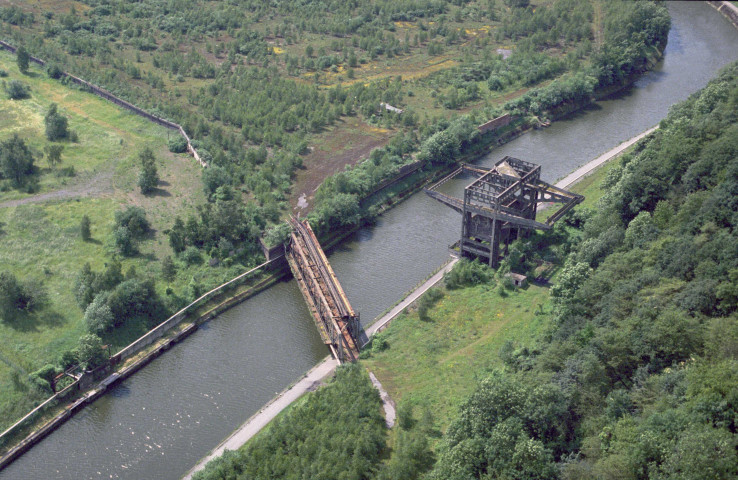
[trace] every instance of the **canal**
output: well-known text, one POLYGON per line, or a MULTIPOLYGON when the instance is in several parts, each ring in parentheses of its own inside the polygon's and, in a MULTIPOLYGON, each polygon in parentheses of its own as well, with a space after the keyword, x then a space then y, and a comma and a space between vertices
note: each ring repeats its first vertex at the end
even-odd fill
MULTIPOLYGON (((328 354, 315 328, 294 281, 282 282, 228 311, 126 381, 72 419, 0 473, 1 480, 56 479, 178 479, 244 421, 328 354)), ((544 130, 531 132, 496 150, 478 163, 489 165, 506 154, 541 164, 543 178, 551 182, 660 121, 671 106, 705 85, 723 65, 738 59, 738 30, 705 3, 674 2, 668 4, 672 17, 672 27, 664 60, 627 90, 544 130)), ((419 192, 381 217, 375 225, 360 230, 330 254, 331 263, 355 309, 360 311, 364 322, 370 322, 448 258, 447 246, 459 238, 460 218, 455 212, 419 192)), ((465 182, 449 183, 448 190, 458 195, 465 182)))

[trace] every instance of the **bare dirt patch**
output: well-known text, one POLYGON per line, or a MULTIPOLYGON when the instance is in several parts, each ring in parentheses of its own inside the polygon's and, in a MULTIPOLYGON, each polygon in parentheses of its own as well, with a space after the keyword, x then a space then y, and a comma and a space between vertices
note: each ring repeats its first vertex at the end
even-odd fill
POLYGON ((357 117, 351 117, 343 119, 313 142, 313 151, 303 158, 303 168, 297 171, 293 188, 289 201, 294 212, 307 213, 312 206, 314 195, 319 185, 328 177, 344 169, 346 165, 353 165, 368 156, 373 149, 386 145, 392 136, 392 130, 373 127, 357 117))

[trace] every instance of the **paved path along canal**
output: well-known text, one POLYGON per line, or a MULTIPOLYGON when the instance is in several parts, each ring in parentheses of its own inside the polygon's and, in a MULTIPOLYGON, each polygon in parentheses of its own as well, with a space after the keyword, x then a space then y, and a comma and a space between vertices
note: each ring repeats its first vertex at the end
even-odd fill
MULTIPOLYGON (((274 397, 328 355, 294 282, 283 282, 228 311, 84 410, 0 473, 0 479, 178 479, 274 397)), ((738 30, 706 3, 669 3, 673 24, 664 61, 628 90, 542 130, 531 132, 496 150, 478 163, 488 166, 506 154, 541 164, 545 181, 560 179, 590 160, 661 121, 670 106, 702 87, 723 65, 738 59, 738 30)), ((330 261, 350 300, 365 320, 372 320, 448 258, 447 246, 459 237, 459 215, 420 192, 379 218, 375 226, 364 228, 330 254, 330 261)), ((468 178, 444 185, 449 193, 460 193, 468 178)))

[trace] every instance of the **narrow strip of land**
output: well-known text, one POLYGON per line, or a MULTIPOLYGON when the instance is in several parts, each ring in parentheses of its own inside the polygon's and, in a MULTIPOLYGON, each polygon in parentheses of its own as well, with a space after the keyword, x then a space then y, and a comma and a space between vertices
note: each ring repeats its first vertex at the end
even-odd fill
POLYGON ((618 155, 641 139, 658 129, 657 125, 636 136, 622 143, 616 147, 603 154, 579 168, 555 184, 557 188, 567 188, 578 181, 583 177, 589 174, 595 169, 618 155))

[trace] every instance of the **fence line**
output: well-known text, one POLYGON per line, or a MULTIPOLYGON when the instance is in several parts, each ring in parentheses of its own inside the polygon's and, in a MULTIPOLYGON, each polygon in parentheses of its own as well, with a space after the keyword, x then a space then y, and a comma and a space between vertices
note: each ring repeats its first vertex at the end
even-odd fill
POLYGON ((165 332, 180 322, 186 316, 190 309, 218 294, 224 289, 241 279, 258 270, 274 262, 276 259, 265 262, 239 275, 202 295, 191 303, 183 308, 153 329, 148 332, 133 342, 111 357, 111 364, 117 363, 124 359, 129 357, 138 352, 141 348, 150 344, 156 339, 160 338, 165 332))
MULTIPOLYGON (((98 86, 86 81, 67 72, 62 72, 61 75, 70 79, 72 82, 85 88, 92 93, 161 126, 178 131, 187 142, 187 151, 200 163, 202 167, 207 167, 207 163, 202 160, 182 126, 178 124, 152 114, 136 106, 131 103, 116 96, 110 92, 98 86)), ((17 48, 6 42, 0 40, 0 46, 14 54, 16 53, 17 48)), ((46 66, 46 61, 29 55, 30 61, 42 66, 46 66)))

